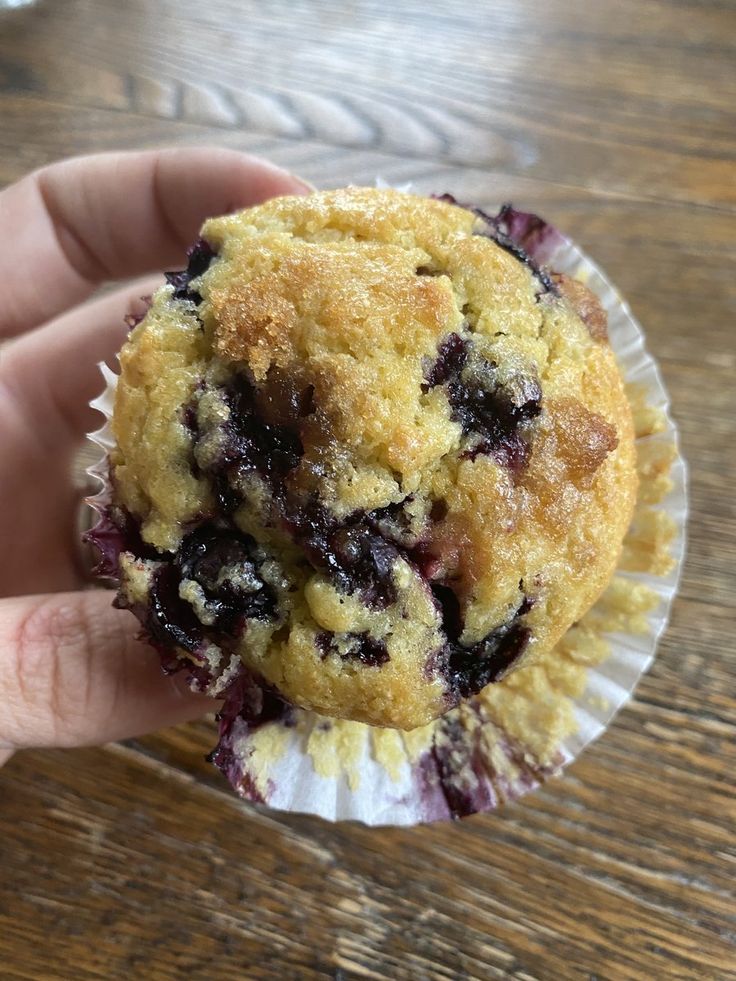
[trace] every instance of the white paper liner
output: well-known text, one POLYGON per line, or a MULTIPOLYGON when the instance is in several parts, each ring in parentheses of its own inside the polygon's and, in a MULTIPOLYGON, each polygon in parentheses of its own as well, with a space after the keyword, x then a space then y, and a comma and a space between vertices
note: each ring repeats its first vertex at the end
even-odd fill
MULTIPOLYGON (((544 250, 544 265, 583 281, 598 295, 608 316, 609 338, 626 382, 643 387, 645 404, 663 412, 664 428, 636 443, 656 440, 676 449, 670 472, 671 490, 655 508, 668 514, 676 527, 670 548, 673 564, 666 576, 627 572, 616 574, 645 585, 656 594, 657 604, 646 613, 646 634, 603 633, 611 652, 601 663, 588 669, 586 690, 574 703, 575 728, 541 764, 525 747, 497 727, 480 708, 473 731, 447 724, 453 713, 433 724, 435 735, 425 733, 424 745, 412 750, 410 738, 389 735, 390 759, 376 748, 382 733, 359 723, 336 722, 297 708, 287 719, 252 729, 238 717, 227 738, 229 761, 223 768, 238 792, 247 799, 281 810, 317 815, 328 820, 357 820, 369 825, 412 825, 494 808, 504 801, 518 798, 571 762, 587 744, 599 736, 629 699, 641 675, 651 666, 658 640, 667 626, 671 603, 677 588, 684 551, 687 512, 686 467, 679 453, 677 430, 669 415, 669 401, 655 361, 645 349, 642 329, 608 278, 575 244, 557 234, 544 250)), ((101 513, 110 501, 106 457, 114 442, 110 426, 117 375, 101 364, 106 388, 91 404, 105 416, 105 425, 89 437, 103 452, 103 459, 87 471, 102 483, 101 491, 88 502, 101 513)))

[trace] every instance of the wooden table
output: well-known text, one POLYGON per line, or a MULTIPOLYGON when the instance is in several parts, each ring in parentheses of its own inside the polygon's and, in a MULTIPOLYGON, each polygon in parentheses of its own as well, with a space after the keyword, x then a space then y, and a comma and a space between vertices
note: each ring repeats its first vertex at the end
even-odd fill
POLYGON ((102 149, 213 142, 264 154, 322 186, 369 182, 376 176, 488 204, 509 198, 554 220, 603 265, 633 305, 664 372, 691 472, 689 548, 679 599, 654 667, 607 734, 559 779, 517 805, 451 825, 384 832, 255 810, 238 801, 202 757, 214 738, 210 721, 122 745, 77 751, 19 753, 0 775, 0 976, 4 978, 300 979, 611 978, 736 978, 734 791, 736 703, 732 670, 736 611, 735 433, 736 399, 735 175, 736 18, 729 0, 567 0, 442 3, 438 0, 300 0, 49 1, 0 14, 0 181, 62 156, 102 149))

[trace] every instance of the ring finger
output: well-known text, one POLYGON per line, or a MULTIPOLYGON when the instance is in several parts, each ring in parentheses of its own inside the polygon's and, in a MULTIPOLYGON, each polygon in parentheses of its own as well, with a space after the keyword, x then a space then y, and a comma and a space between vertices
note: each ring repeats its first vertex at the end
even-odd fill
POLYGON ((80 306, 6 346, 0 355, 0 432, 4 449, 0 462, 0 484, 3 500, 0 504, 0 537, 11 560, 0 567, 0 596, 76 589, 84 580, 77 542, 79 495, 70 476, 71 459, 85 432, 99 424, 99 416, 88 403, 103 388, 98 362, 112 360, 126 334, 125 315, 142 309, 140 297, 151 292, 161 281, 150 277, 80 306))

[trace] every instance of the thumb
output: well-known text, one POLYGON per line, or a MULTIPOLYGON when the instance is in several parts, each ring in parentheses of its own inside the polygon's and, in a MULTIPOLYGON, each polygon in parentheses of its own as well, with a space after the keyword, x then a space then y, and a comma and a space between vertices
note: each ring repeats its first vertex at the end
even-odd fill
POLYGON ((112 608, 110 591, 86 591, 4 599, 0 601, 0 760, 15 749, 31 747, 64 747, 94 744, 137 735, 198 717, 219 707, 217 701, 189 691, 182 675, 167 677, 162 672, 156 652, 134 638, 135 623, 129 613, 112 608))

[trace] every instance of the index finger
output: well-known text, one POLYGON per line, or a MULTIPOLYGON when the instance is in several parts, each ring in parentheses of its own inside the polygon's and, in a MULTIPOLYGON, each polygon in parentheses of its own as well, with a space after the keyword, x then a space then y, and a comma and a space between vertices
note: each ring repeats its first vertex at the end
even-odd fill
POLYGON ((66 160, 36 171, 0 193, 0 241, 12 244, 12 266, 5 268, 0 324, 0 338, 13 336, 34 327, 86 297, 102 282, 141 274, 170 265, 180 265, 204 218, 250 205, 276 195, 306 193, 308 185, 264 160, 225 148, 188 148, 124 153, 108 153, 66 160))

